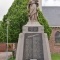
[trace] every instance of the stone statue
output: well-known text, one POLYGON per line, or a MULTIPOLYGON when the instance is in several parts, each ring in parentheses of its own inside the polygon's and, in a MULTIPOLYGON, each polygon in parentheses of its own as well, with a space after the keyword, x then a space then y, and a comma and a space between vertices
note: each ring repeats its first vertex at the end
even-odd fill
POLYGON ((38 0, 30 0, 28 5, 29 13, 29 20, 32 21, 37 21, 37 14, 38 16, 37 10, 38 4, 38 0))

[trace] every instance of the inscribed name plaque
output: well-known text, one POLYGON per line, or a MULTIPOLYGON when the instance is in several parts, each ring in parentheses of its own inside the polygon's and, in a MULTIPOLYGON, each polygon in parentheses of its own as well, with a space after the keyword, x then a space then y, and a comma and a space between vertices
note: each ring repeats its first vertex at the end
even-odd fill
POLYGON ((23 56, 23 60, 27 60, 34 59, 40 60, 44 60, 43 50, 43 46, 42 35, 41 33, 25 33, 24 42, 24 49, 23 56))
POLYGON ((38 32, 38 27, 28 27, 28 31, 31 32, 38 32))

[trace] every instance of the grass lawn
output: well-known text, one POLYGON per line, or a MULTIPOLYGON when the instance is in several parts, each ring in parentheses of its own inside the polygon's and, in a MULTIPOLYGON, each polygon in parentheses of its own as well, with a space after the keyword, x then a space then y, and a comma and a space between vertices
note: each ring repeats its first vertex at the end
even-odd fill
POLYGON ((12 57, 7 60, 14 60, 16 59, 12 57))
POLYGON ((51 54, 52 60, 60 60, 60 54, 54 53, 56 54, 52 54, 52 56, 51 54))
MULTIPOLYGON (((52 60, 60 60, 60 54, 54 53, 56 54, 51 54, 52 60)), ((8 60, 15 60, 15 58, 11 58, 8 60)))

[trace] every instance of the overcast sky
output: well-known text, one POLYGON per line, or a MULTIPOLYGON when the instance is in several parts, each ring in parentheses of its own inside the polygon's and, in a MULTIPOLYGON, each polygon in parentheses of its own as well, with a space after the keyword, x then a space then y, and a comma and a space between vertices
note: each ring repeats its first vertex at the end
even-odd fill
POLYGON ((60 6, 60 0, 42 0, 42 5, 45 6, 60 6))
POLYGON ((0 0, 0 20, 2 20, 4 14, 5 15, 6 14, 9 8, 14 0, 0 0))
MULTIPOLYGON (((1 21, 3 17, 7 12, 9 8, 13 2, 15 0, 0 0, 0 19, 1 21)), ((45 6, 60 6, 60 0, 42 0, 42 5, 45 6)))

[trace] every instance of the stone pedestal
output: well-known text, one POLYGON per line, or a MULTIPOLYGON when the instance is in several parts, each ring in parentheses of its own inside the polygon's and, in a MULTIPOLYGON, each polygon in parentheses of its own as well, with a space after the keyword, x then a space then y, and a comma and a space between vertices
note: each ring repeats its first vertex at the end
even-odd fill
POLYGON ((51 60, 51 58, 49 46, 47 35, 48 34, 44 33, 44 29, 42 25, 39 24, 39 22, 28 22, 27 24, 23 26, 23 32, 19 34, 18 47, 17 46, 16 60, 51 60))

